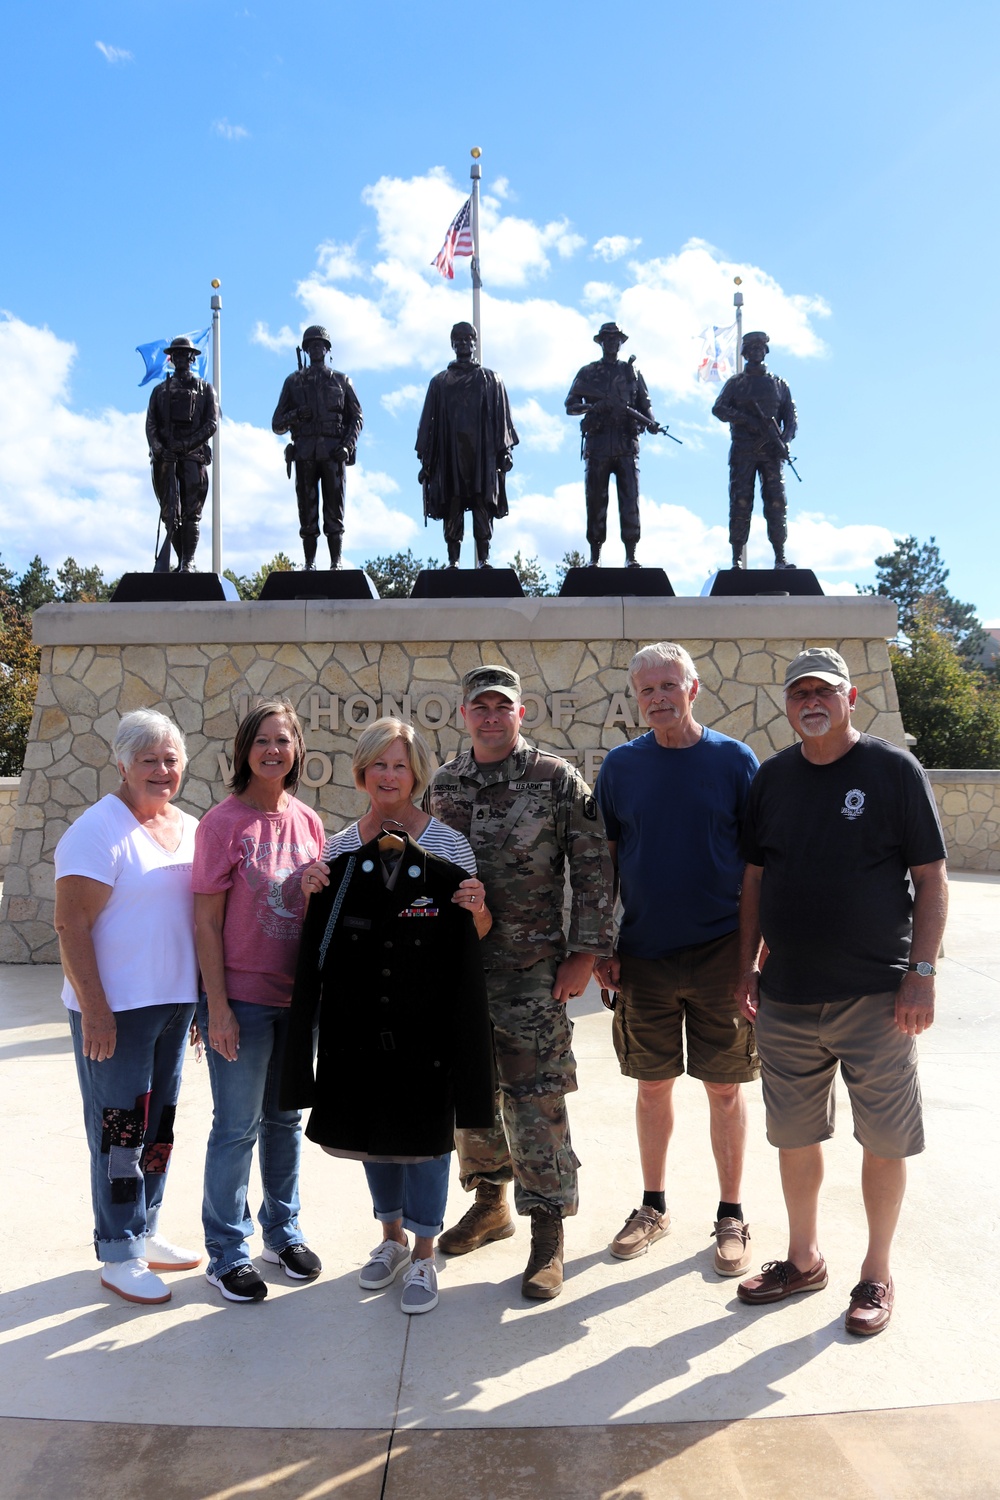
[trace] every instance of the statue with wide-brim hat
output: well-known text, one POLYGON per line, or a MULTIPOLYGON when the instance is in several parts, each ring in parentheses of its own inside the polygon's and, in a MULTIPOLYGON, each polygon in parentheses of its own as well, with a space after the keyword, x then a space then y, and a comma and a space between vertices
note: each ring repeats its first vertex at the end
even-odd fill
POLYGON ((192 371, 202 352, 188 335, 175 336, 165 350, 174 369, 151 393, 147 411, 146 430, 152 468, 152 481, 166 538, 156 557, 154 572, 169 572, 172 551, 177 555, 177 571, 191 572, 200 534, 200 519, 208 491, 208 469, 212 456, 210 443, 218 424, 218 409, 213 386, 192 371))

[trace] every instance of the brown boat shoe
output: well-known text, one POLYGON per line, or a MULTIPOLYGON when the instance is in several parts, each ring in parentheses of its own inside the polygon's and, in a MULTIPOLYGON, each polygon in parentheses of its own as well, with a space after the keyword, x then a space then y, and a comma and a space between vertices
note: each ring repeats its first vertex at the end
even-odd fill
POLYGON ((864 1336, 876 1334, 886 1329, 891 1317, 894 1303, 894 1285, 891 1276, 887 1284, 871 1280, 862 1280, 852 1289, 850 1305, 845 1318, 845 1328, 848 1333, 864 1336))
POLYGON ((622 1228, 610 1243, 609 1248, 612 1255, 619 1259, 628 1260, 645 1254, 651 1245, 668 1233, 670 1229, 670 1210, 665 1210, 662 1214, 650 1206, 644 1205, 630 1213, 622 1228))
POLYGON ((742 1274, 747 1270, 752 1258, 751 1250, 750 1227, 745 1221, 731 1217, 724 1217, 715 1222, 713 1231, 716 1241, 714 1268, 717 1274, 730 1277, 742 1274))
POLYGON ((818 1290, 826 1287, 828 1278, 825 1260, 821 1257, 815 1266, 807 1271, 801 1271, 791 1260, 764 1262, 761 1272, 740 1283, 737 1289, 738 1298, 747 1304, 758 1305, 775 1303, 797 1293, 818 1290))

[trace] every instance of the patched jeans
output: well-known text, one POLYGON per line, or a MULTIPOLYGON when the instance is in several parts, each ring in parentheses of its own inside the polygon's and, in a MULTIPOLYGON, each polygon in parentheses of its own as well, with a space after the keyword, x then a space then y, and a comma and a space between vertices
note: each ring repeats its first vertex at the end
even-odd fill
MULTIPOLYGON (((210 1273, 219 1277, 251 1259, 248 1241, 254 1226, 247 1204, 251 1160, 256 1143, 264 1197, 258 1216, 265 1246, 277 1252, 304 1240, 298 1224, 301 1112, 280 1110, 278 1106, 280 1078, 289 1022, 289 1008, 229 1000, 240 1029, 238 1061, 229 1063, 209 1047, 207 1054, 214 1104, 213 1123, 207 1146, 202 1215, 210 1273)), ((209 1031, 207 1000, 200 998, 197 1009, 198 1024, 207 1045, 209 1031)))
POLYGON ((91 1188, 95 1223, 94 1242, 98 1261, 117 1262, 143 1257, 145 1236, 156 1232, 173 1140, 173 1127, 187 1037, 194 1010, 193 1005, 155 1005, 115 1013, 117 1033, 113 1057, 96 1063, 83 1055, 82 1017, 77 1011, 68 1011, 91 1161, 91 1188))

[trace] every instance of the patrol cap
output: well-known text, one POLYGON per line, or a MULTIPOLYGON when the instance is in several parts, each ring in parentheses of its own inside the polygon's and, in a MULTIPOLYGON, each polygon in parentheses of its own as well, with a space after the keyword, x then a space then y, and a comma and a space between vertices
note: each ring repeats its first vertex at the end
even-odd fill
POLYGON ((195 357, 200 357, 203 352, 187 335, 175 337, 165 349, 166 354, 171 355, 176 352, 185 351, 192 353, 195 357))
POLYGON ((301 339, 301 344, 303 348, 311 341, 317 340, 325 343, 328 350, 332 349, 332 344, 327 330, 323 327, 319 325, 311 325, 305 329, 301 339))
POLYGON ((784 685, 786 690, 795 682, 803 678, 814 677, 834 686, 842 683, 850 685, 849 671, 845 661, 836 650, 826 647, 814 647, 802 651, 791 661, 786 670, 784 685))
POLYGON ((769 347, 769 337, 765 332, 759 331, 750 331, 743 335, 741 348, 751 341, 763 341, 765 345, 769 347))
POLYGON ((601 343, 605 337, 615 336, 623 343, 628 341, 628 335, 623 332, 615 322, 607 322, 602 325, 597 334, 593 335, 593 341, 597 343, 601 343))
POLYGON ((468 671, 462 678, 463 701, 471 701, 484 692, 491 691, 499 693, 513 702, 520 700, 521 690, 521 682, 518 674, 510 668, 497 665, 484 665, 468 671))

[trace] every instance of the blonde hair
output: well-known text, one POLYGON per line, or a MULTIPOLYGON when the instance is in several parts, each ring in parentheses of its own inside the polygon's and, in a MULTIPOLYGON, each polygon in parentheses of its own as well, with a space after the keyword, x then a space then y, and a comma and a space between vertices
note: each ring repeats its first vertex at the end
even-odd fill
POLYGON ((435 761, 428 744, 412 725, 394 717, 385 716, 375 721, 364 730, 360 736, 353 756, 352 767, 355 784, 359 790, 364 790, 364 772, 397 739, 401 739, 407 747, 407 755, 414 778, 413 799, 419 798, 427 787, 435 769, 435 761))

